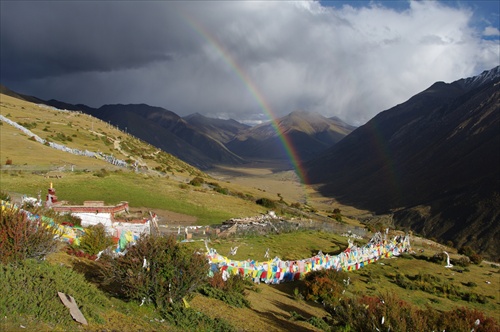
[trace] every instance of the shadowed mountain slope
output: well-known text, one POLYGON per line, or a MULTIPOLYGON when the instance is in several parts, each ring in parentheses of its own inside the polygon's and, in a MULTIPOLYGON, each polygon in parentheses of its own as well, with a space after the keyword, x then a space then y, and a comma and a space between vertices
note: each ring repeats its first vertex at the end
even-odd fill
POLYGON ((0 93, 9 96, 19 99, 31 102, 37 104, 44 103, 44 101, 38 98, 32 96, 21 94, 11 90, 5 86, 1 84, 0 85, 0 93))
POLYGON ((220 142, 225 144, 234 138, 239 133, 250 128, 250 126, 240 123, 235 120, 231 119, 227 120, 221 119, 217 119, 206 117, 198 113, 195 113, 190 115, 183 117, 183 119, 200 132, 219 141, 220 142))
POLYGON ((243 157, 249 158, 268 159, 287 159, 287 153, 283 147, 283 136, 285 136, 302 161, 307 160, 317 155, 339 141, 352 131, 351 127, 341 121, 337 120, 328 119, 317 113, 312 113, 301 111, 295 111, 286 116, 278 119, 276 123, 281 135, 278 134, 274 124, 269 122, 253 127, 240 134, 227 144, 228 148, 235 153, 243 157))
POLYGON ((470 244, 485 253, 498 257, 500 250, 494 243, 500 234, 500 118, 499 108, 500 92, 500 69, 497 67, 476 77, 461 80, 448 84, 439 82, 405 102, 379 114, 320 156, 305 165, 307 176, 313 184, 319 184, 322 194, 335 197, 342 202, 379 213, 394 212, 394 221, 401 226, 409 227, 425 235, 453 241, 458 245, 470 244))
POLYGON ((199 168, 204 169, 211 167, 215 163, 223 163, 234 164, 243 163, 242 159, 231 152, 220 142, 200 132, 176 114, 172 112, 159 107, 153 107, 145 104, 117 105, 105 105, 96 110, 85 111, 94 116, 119 127, 153 145, 199 168))

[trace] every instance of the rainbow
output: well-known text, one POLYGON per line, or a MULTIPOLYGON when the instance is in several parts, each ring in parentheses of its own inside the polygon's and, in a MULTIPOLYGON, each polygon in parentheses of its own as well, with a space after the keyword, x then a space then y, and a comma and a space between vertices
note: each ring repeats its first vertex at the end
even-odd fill
POLYGON ((271 121, 271 125, 276 132, 285 151, 285 152, 302 184, 306 184, 307 182, 306 176, 303 167, 295 149, 290 139, 283 131, 280 127, 278 120, 271 107, 257 87, 250 76, 246 73, 243 67, 239 65, 235 59, 211 33, 198 22, 185 13, 181 14, 192 30, 209 42, 218 52, 222 57, 222 58, 231 68, 242 82, 261 108, 271 121))

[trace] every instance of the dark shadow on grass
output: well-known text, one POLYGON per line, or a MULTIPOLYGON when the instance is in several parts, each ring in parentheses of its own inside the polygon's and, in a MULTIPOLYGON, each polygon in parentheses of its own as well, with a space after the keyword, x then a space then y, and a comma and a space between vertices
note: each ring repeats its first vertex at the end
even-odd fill
MULTIPOLYGON (((297 301, 297 306, 290 305, 286 304, 276 301, 272 301, 273 304, 280 309, 289 313, 295 312, 297 314, 301 316, 306 320, 314 316, 304 310, 300 308, 301 302, 297 301)), ((310 302, 308 302, 308 305, 310 306, 313 304, 310 302)), ((319 305, 317 306, 322 308, 322 306, 318 304, 319 305)), ((326 311, 325 314, 326 316, 326 311)))
MULTIPOLYGON (((305 288, 304 281, 302 280, 297 280, 299 281, 287 282, 283 283, 274 285, 268 285, 285 294, 288 298, 296 300, 298 305, 300 305, 300 301, 303 301, 301 300, 297 300, 294 296, 294 289, 297 288, 300 294, 304 294, 305 288)), ((318 308, 322 308, 324 307, 320 304, 316 302, 312 301, 306 301, 309 306, 318 307, 318 308)))
POLYGON ((73 262, 73 270, 84 275, 85 279, 89 282, 93 284, 102 291, 106 293, 111 296, 115 297, 120 298, 122 293, 122 289, 121 285, 116 282, 109 283, 105 281, 102 273, 101 266, 98 262, 86 259, 78 259, 73 262))
POLYGON ((302 280, 297 280, 299 281, 285 282, 279 284, 275 284, 269 285, 271 287, 285 294, 289 298, 294 299, 294 296, 293 296, 295 288, 299 288, 298 289, 301 294, 305 288, 304 283, 302 280))
POLYGON ((254 310, 262 319, 264 321, 271 327, 284 331, 308 332, 313 331, 318 331, 312 325, 309 327, 302 326, 290 320, 282 315, 282 314, 271 311, 267 312, 260 312, 254 310))
POLYGON ((98 264, 94 261, 86 259, 81 258, 73 261, 73 270, 82 274, 83 274, 86 280, 94 284, 99 284, 101 280, 100 270, 98 264))

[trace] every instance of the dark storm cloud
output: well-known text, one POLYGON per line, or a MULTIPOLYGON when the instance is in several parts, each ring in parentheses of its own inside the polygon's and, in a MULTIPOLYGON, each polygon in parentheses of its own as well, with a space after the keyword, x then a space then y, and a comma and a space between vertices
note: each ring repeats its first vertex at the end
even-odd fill
POLYGON ((18 1, 2 2, 1 30, 2 50, 2 78, 7 80, 37 78, 82 72, 102 72, 141 67, 153 62, 171 60, 173 56, 180 54, 186 43, 181 37, 182 32, 175 15, 171 15, 161 2, 150 2, 76 1, 18 1))
POLYGON ((499 54, 498 41, 481 39, 481 35, 496 35, 497 29, 477 30, 471 25, 472 10, 465 7, 452 8, 436 1, 412 2, 403 10, 393 10, 381 4, 372 3, 354 8, 349 6, 325 7, 314 1, 32 1, 1 1, 1 82, 12 89, 47 99, 53 98, 73 103, 83 103, 96 107, 109 103, 145 103, 169 109, 181 115, 197 112, 213 117, 232 118, 250 123, 269 120, 269 111, 279 117, 298 109, 318 112, 326 116, 337 116, 355 124, 362 124, 379 112, 404 101, 437 81, 450 81, 477 74, 498 65, 499 54))

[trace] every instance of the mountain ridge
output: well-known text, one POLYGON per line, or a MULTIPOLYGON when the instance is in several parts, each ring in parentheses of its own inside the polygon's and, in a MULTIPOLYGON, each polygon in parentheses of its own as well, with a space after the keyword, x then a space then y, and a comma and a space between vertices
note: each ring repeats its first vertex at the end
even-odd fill
POLYGON ((500 159, 498 148, 500 144, 500 117, 498 110, 500 95, 500 74, 497 66, 490 72, 482 73, 480 78, 456 81, 451 83, 438 82, 401 104, 380 113, 316 159, 305 164, 306 173, 312 184, 318 185, 323 195, 334 197, 343 203, 381 213, 392 213, 395 224, 445 240, 453 240, 459 246, 467 244, 473 234, 487 230, 488 235, 475 241, 476 249, 492 257, 498 257, 500 252, 493 244, 494 236, 500 236, 500 210, 492 207, 491 202, 500 202, 498 198, 500 159))
POLYGON ((318 113, 302 111, 294 111, 287 115, 272 121, 260 124, 250 128, 234 138, 227 145, 230 150, 246 158, 252 158, 265 159, 271 157, 277 159, 288 159, 287 151, 283 148, 283 140, 285 140, 292 146, 300 160, 304 161, 309 159, 325 150, 329 147, 337 143, 351 132, 350 128, 343 122, 330 119, 323 116, 318 113))
MULTIPOLYGON (((238 165, 246 163, 254 157, 271 160, 278 159, 288 161, 289 157, 283 143, 283 138, 279 137, 272 121, 253 127, 240 123, 233 119, 226 120, 210 118, 197 113, 182 117, 164 108, 143 103, 135 104, 106 104, 98 108, 94 108, 83 104, 75 105, 53 99, 45 101, 34 97, 17 94, 4 87, 3 89, 24 100, 31 98, 34 102, 51 106, 62 109, 84 112, 128 132, 198 168, 206 170, 217 165, 238 165), (240 138, 252 136, 252 132, 257 134, 258 140, 250 139, 241 144, 236 143, 240 138), (272 137, 268 142, 262 142, 261 137, 272 137)), ((287 135, 286 140, 293 145, 299 158, 306 160, 336 143, 351 131, 353 127, 338 119, 328 119, 318 114, 314 114, 303 111, 296 111, 277 120, 278 126, 281 130, 281 135, 287 135)))

